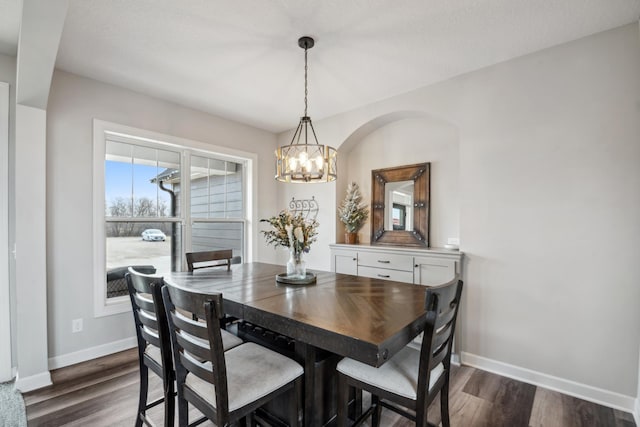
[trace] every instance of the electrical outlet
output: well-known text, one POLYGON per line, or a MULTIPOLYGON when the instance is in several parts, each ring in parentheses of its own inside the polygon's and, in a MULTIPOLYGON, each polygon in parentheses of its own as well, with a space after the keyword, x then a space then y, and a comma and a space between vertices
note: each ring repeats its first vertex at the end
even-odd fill
POLYGON ((459 238, 448 238, 447 240, 447 244, 452 245, 459 245, 459 238))
POLYGON ((76 319, 72 320, 72 333, 74 333, 81 332, 83 329, 83 320, 81 317, 80 319, 76 319))

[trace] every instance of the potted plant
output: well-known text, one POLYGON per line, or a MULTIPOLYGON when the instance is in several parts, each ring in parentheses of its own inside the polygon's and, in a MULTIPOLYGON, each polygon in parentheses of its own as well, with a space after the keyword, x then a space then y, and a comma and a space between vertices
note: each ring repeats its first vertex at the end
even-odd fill
POLYGON ((351 182, 348 186, 346 195, 344 200, 338 208, 338 213, 340 220, 344 223, 346 232, 345 235, 345 243, 349 244, 353 244, 357 243, 357 233, 367 220, 369 213, 369 211, 366 204, 362 202, 362 195, 358 186, 355 182, 351 182))

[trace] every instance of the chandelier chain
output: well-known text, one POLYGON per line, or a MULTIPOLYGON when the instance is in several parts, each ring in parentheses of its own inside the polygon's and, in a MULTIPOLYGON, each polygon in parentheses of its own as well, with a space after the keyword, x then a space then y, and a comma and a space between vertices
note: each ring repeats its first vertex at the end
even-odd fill
POLYGON ((307 112, 308 102, 307 98, 308 98, 307 77, 308 72, 307 59, 307 50, 308 50, 305 46, 305 69, 304 67, 305 72, 304 77, 305 85, 304 102, 305 106, 304 115, 306 117, 308 116, 307 112))

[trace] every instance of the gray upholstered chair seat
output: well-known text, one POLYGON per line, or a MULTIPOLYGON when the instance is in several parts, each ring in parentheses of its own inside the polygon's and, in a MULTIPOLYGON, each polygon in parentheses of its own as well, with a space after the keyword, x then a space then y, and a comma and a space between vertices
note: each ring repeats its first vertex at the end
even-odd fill
POLYGON ((160 365, 162 365, 161 353, 159 348, 153 345, 147 345, 146 349, 145 350, 145 354, 147 355, 156 362, 160 365))
MULTIPOLYGON (((233 411, 261 398, 276 390, 297 378, 303 374, 303 368, 296 362, 275 352, 253 343, 245 343, 225 352, 225 358, 228 386, 229 411, 233 411)), ((186 385, 204 398, 211 406, 216 407, 215 394, 215 387, 211 384, 190 373, 186 377, 186 385)), ((202 365, 210 370, 210 363, 202 365)))
MULTIPOLYGON (((225 330, 221 330, 221 335, 223 343, 223 347, 226 351, 243 344, 243 340, 235 335, 225 330)), ((207 346, 208 344, 204 339, 203 341, 207 346)))
MULTIPOLYGON (((379 369, 348 358, 345 358, 339 362, 336 369, 340 372, 348 376, 376 387, 406 398, 415 400, 417 396, 418 373, 420 360, 420 351, 408 346, 407 346, 383 365, 379 369)), ((432 369, 429 384, 430 390, 440 377, 444 371, 444 365, 441 363, 432 369)))

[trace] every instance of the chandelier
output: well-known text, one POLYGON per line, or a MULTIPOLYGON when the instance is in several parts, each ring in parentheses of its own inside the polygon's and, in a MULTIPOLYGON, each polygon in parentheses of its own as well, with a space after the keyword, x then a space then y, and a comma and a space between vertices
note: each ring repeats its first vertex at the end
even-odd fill
POLYGON ((319 144, 311 119, 307 113, 308 101, 307 76, 308 72, 307 59, 307 51, 314 46, 314 38, 303 36, 298 41, 298 45, 304 49, 305 66, 304 81, 305 92, 304 97, 304 114, 301 118, 290 144, 278 148, 275 153, 277 158, 275 179, 282 182, 301 183, 329 182, 337 179, 337 153, 335 149, 329 146, 319 144), (310 135, 315 143, 309 144, 310 135))

